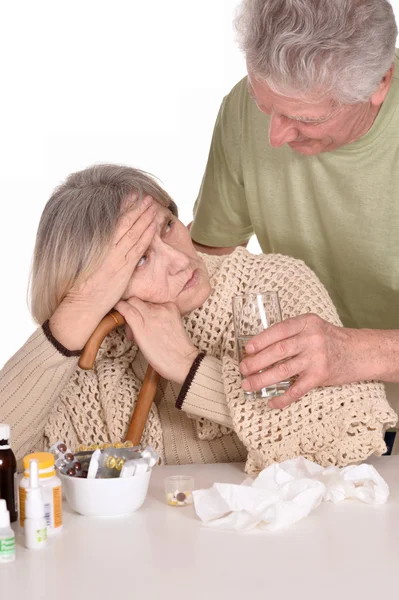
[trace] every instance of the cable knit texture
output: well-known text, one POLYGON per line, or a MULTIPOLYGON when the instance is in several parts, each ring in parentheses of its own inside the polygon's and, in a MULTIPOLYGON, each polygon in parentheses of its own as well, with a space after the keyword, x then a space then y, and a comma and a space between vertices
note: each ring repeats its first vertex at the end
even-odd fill
MULTIPOLYGON (((342 466, 363 460, 373 453, 382 454, 386 449, 383 437, 385 430, 396 423, 397 417, 387 402, 382 384, 369 382, 315 389, 282 411, 269 409, 265 400, 246 401, 243 394, 237 360, 231 307, 233 295, 273 289, 279 293, 283 319, 312 311, 335 325, 341 325, 337 313, 325 289, 314 274, 300 261, 282 255, 252 255, 243 248, 239 248, 227 257, 203 256, 211 278, 212 294, 202 306, 183 319, 187 334, 199 350, 206 353, 187 392, 180 412, 175 405, 181 386, 162 379, 155 403, 151 407, 142 442, 154 446, 167 464, 198 462, 213 462, 246 459, 246 471, 253 473, 274 461, 281 461, 301 455, 324 466, 335 465, 342 466)), ((147 364, 137 347, 127 341, 122 328, 112 332, 104 341, 92 371, 75 370, 56 400, 41 408, 42 422, 30 423, 30 439, 42 438, 42 445, 46 446, 64 438, 71 447, 86 443, 124 440, 147 364)), ((9 361, 0 375, 0 387, 9 370, 15 368, 15 358, 9 361)), ((17 431, 19 446, 26 448, 26 435, 17 431)), ((0 418, 8 398, 0 396, 0 418)), ((25 409, 29 420, 29 396, 25 409)), ((9 385, 4 388, 10 394, 15 392, 9 385)))

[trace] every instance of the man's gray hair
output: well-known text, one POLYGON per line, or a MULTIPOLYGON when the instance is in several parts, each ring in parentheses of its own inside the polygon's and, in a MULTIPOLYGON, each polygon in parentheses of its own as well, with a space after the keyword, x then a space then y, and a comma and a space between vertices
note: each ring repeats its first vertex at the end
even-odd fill
POLYGON ((235 21, 239 44, 246 56, 248 67, 256 77, 267 82, 274 91, 287 96, 304 98, 310 91, 331 97, 340 103, 355 103, 365 101, 376 91, 384 75, 393 64, 396 39, 398 32, 392 7, 388 0, 242 0, 235 21))

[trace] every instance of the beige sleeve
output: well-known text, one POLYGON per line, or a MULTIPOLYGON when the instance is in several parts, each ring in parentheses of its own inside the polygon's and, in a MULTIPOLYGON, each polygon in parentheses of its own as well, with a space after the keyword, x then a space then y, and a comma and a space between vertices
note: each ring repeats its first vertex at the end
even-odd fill
POLYGON ((181 409, 191 415, 205 418, 217 424, 231 428, 233 424, 227 404, 225 395, 222 371, 222 363, 219 359, 209 356, 205 356, 199 366, 183 401, 181 409))
POLYGON ((43 448, 44 429, 49 412, 56 400, 77 366, 78 357, 65 357, 58 352, 52 344, 48 341, 41 328, 38 328, 16 354, 8 361, 0 372, 0 422, 9 424, 11 428, 11 444, 18 460, 31 451, 43 448))

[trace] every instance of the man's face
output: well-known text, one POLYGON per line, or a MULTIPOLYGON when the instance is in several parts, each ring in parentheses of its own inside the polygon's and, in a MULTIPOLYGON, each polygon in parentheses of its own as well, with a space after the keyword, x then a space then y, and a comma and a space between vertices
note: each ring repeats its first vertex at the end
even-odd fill
POLYGON ((334 150, 340 147, 351 143, 363 136, 371 126, 379 109, 371 101, 357 104, 338 104, 331 99, 327 98, 321 101, 307 101, 290 98, 277 94, 263 81, 258 81, 249 71, 248 80, 249 92, 260 110, 271 117, 269 127, 269 139, 271 146, 278 148, 287 143, 295 151, 301 154, 309 156, 334 150))

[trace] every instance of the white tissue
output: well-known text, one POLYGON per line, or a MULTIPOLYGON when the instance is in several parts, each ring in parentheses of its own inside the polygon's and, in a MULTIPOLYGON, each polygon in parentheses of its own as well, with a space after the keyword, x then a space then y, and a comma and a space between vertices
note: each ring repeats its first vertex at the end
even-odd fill
POLYGON ((250 530, 256 528, 274 530, 284 528, 304 518, 323 501, 339 502, 345 499, 357 499, 370 504, 383 504, 389 496, 389 487, 373 466, 365 464, 349 466, 344 468, 330 467, 326 469, 306 459, 300 457, 280 463, 276 463, 264 469, 254 481, 247 479, 240 485, 216 483, 209 489, 197 490, 193 492, 195 510, 200 519, 209 526, 222 529, 232 529, 238 531, 250 530))

